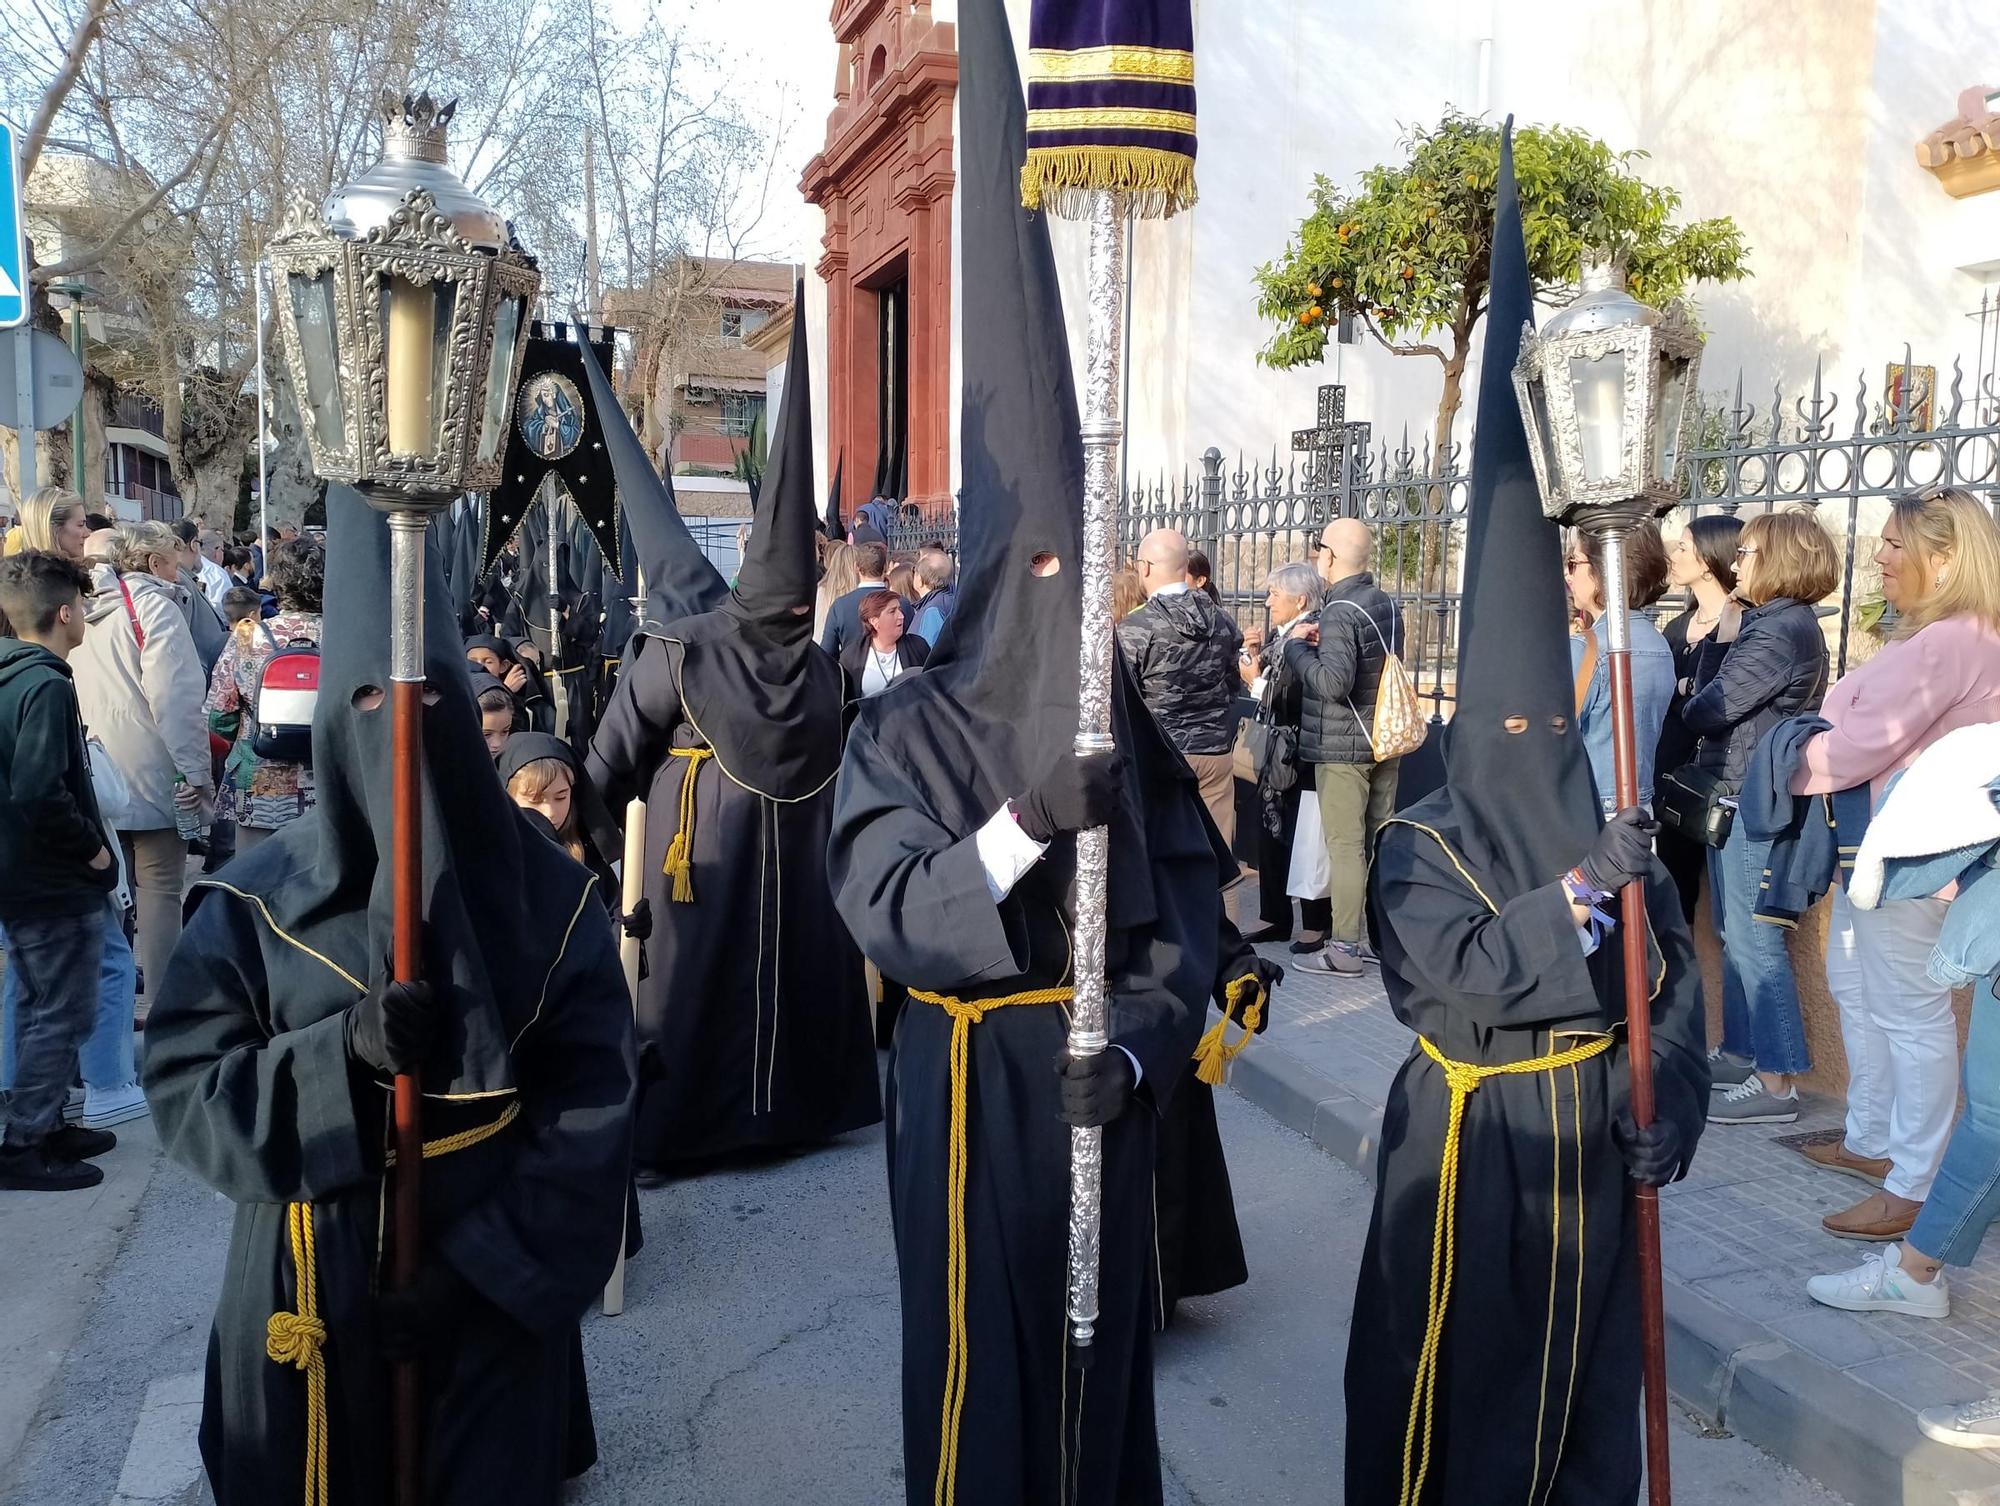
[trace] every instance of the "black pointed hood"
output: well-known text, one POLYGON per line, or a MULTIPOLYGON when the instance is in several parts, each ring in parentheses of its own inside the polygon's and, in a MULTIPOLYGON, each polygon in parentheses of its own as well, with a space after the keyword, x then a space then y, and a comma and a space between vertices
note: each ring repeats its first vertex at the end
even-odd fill
POLYGON ((1489 296, 1470 484, 1458 661, 1458 698, 1447 741, 1445 787, 1403 814, 1448 835, 1498 904, 1549 883, 1585 857, 1601 823, 1587 756, 1575 723, 1559 528, 1544 517, 1512 374, 1534 306, 1512 160, 1510 119, 1502 140, 1489 296))
MULTIPOLYGON (((645 586, 645 630, 714 608, 727 595, 727 584, 704 555, 681 519, 670 481, 655 469, 614 394, 609 377, 591 349, 585 348, 583 364, 594 411, 599 414, 616 481, 620 511, 620 532, 632 535, 645 586)), ((627 579, 627 591, 636 594, 636 583, 627 579)))
POLYGON ((724 611, 737 616, 777 644, 803 641, 811 631, 811 609, 817 586, 811 388, 802 280, 795 285, 793 320, 778 431, 771 446, 765 478, 756 503, 749 542, 724 611))
POLYGON ((837 664, 811 641, 812 608, 816 591, 810 377, 801 299, 797 297, 781 423, 737 584, 713 610, 665 624, 655 631, 676 652, 683 713, 715 750, 718 765, 737 784, 775 800, 799 800, 828 785, 838 767, 845 680, 837 664))
MULTIPOLYGON (((1024 100, 1001 0, 977 0, 960 8, 960 143, 959 174, 963 370, 958 601, 920 673, 861 703, 848 757, 893 760, 924 787, 941 825, 961 836, 978 827, 1004 800, 1022 793, 1073 747, 1078 724, 1084 462, 1060 290, 1046 220, 1020 204, 1020 173, 1026 149, 1024 100)), ((1190 777, 1142 703, 1114 652, 1113 737, 1129 761, 1128 803, 1111 835, 1111 925, 1138 928, 1156 916, 1147 835, 1136 814, 1174 800, 1173 784, 1190 777)))
MULTIPOLYGON (((482 740, 474 692, 436 550, 428 549, 423 623, 427 698, 423 719, 424 976, 443 993, 449 1026, 425 1073, 426 1096, 467 1096, 512 1090, 511 1044, 540 1008, 542 988, 560 954, 565 925, 523 925, 527 896, 545 895, 550 909, 576 910, 587 897, 583 874, 545 844, 526 842, 521 818, 504 793, 482 740)), ((329 487, 325 617, 327 626, 312 734, 316 796, 315 808, 229 870, 231 885, 258 897, 273 928, 292 945, 275 952, 305 968, 338 967, 364 983, 379 979, 392 944, 392 840, 391 712, 386 700, 370 709, 358 704, 389 688, 389 524, 350 488, 329 487)))
POLYGON ((841 497, 844 467, 844 451, 837 462, 821 527, 822 532, 828 540, 840 542, 845 540, 845 530, 841 515, 841 497))

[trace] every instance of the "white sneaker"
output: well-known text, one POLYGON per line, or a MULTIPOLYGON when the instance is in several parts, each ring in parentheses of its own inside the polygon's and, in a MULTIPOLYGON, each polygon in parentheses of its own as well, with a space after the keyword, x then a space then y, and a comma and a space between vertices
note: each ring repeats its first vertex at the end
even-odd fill
POLYGON ((1920 1428, 1927 1437, 1947 1445, 1964 1448, 2000 1448, 2000 1392, 1956 1407, 1934 1407, 1920 1411, 1918 1419, 1920 1428))
POLYGON ((62 1112, 63 1122, 67 1124, 78 1123, 84 1112, 86 1094, 84 1088, 72 1087, 68 1092, 62 1112))
POLYGON ((1847 1311, 1887 1311, 1932 1318, 1946 1318, 1950 1311, 1949 1291, 1942 1269, 1930 1283, 1920 1282, 1900 1267, 1900 1244, 1892 1244, 1867 1256, 1859 1266, 1843 1272, 1812 1277, 1807 1281, 1807 1293, 1818 1303, 1847 1311))
POLYGON ((102 1129, 147 1116, 150 1110, 142 1089, 136 1083, 104 1092, 87 1089, 81 1119, 82 1126, 89 1129, 102 1129))

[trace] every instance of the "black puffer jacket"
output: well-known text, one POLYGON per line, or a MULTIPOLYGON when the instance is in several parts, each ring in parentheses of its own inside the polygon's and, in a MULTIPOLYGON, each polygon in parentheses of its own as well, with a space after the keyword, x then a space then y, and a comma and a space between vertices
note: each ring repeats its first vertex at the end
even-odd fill
POLYGON ((1758 742, 1779 722, 1817 709, 1827 687, 1828 651, 1812 606, 1787 598, 1781 598, 1745 611, 1736 639, 1729 646, 1712 678, 1682 706, 1680 716, 1702 739, 1692 765, 1721 777, 1730 791, 1739 790, 1758 742))
POLYGON ((1234 745, 1237 701, 1241 685, 1237 667, 1243 638, 1237 624, 1201 590, 1157 594, 1117 626, 1118 642, 1137 680, 1143 698, 1174 745, 1184 754, 1210 755, 1230 752, 1234 745))
POLYGON ((1321 638, 1317 648, 1294 637, 1285 645, 1286 664, 1304 683, 1299 756, 1304 763, 1373 764, 1375 760, 1369 736, 1386 650, 1400 651, 1401 619, 1394 600, 1378 588, 1371 573, 1362 572, 1332 585, 1318 619, 1321 638))

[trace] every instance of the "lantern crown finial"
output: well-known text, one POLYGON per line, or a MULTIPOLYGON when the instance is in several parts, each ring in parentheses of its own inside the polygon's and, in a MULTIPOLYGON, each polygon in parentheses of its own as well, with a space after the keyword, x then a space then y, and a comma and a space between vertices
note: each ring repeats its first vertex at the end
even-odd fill
POLYGON ((447 131, 456 109, 456 100, 441 103, 426 91, 415 96, 384 92, 381 110, 384 122, 384 155, 389 158, 442 164, 447 161, 447 131))
POLYGON ((1624 253, 1601 247, 1583 253, 1577 298, 1543 323, 1540 333, 1544 338, 1591 331, 1658 325, 1662 317, 1659 311, 1633 298, 1626 286, 1626 259, 1624 253))

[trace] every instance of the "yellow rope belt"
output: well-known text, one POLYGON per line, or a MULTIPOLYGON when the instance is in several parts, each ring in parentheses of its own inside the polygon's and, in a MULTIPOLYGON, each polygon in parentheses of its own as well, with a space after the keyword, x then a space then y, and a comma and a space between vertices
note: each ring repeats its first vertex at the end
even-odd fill
MULTIPOLYGON (((286 1205, 289 1240, 296 1281, 296 1311, 274 1312, 267 1320, 266 1356, 275 1363, 291 1365, 305 1372, 307 1399, 305 1480, 302 1506, 330 1506, 326 1361, 323 1352, 328 1330, 318 1311, 314 1216, 311 1202, 294 1202, 286 1205)), ((519 1116, 521 1104, 515 1099, 493 1122, 423 1143, 423 1158, 429 1159, 462 1150, 500 1133, 519 1116)), ((391 1150, 385 1164, 393 1166, 396 1158, 391 1150)))
POLYGON ((1267 1000, 1265 988, 1254 973, 1247 973, 1227 985, 1223 1017, 1200 1038, 1194 1053, 1197 1079, 1211 1087, 1225 1083, 1229 1063, 1249 1045, 1260 1023, 1267 1000), (1247 995, 1250 1000, 1242 1016, 1242 1034, 1233 1044, 1226 1041, 1227 1026, 1235 1022, 1236 1011, 1247 995))
POLYGON ((671 756, 687 760, 687 765, 680 792, 678 829, 669 847, 662 870, 673 879, 672 900, 686 904, 693 899, 691 879, 691 845, 695 816, 695 794, 699 770, 703 761, 713 757, 713 750, 706 747, 674 747, 669 750, 671 756))
POLYGON ((1417 1037, 1422 1050, 1443 1070, 1450 1093, 1446 1136, 1441 1160, 1429 1281, 1427 1326, 1414 1383, 1403 1456, 1403 1477, 1399 1506, 1418 1506, 1429 1464, 1437 1363, 1453 1276, 1455 1235, 1455 1200, 1463 1116, 1470 1094, 1490 1077, 1533 1074, 1579 1063, 1604 1052, 1613 1042, 1609 1036, 1595 1038, 1575 1047, 1524 1061, 1488 1067, 1447 1059, 1426 1037, 1417 1037))
POLYGON ((947 1506, 955 1500, 958 1437, 969 1369, 969 1345, 966 1314, 968 1265, 965 1208, 968 1165, 967 1122, 970 1029, 990 1011, 1009 1006, 1066 1004, 1074 998, 1072 988, 1056 987, 973 1001, 911 988, 908 998, 943 1008, 953 1021, 949 1058, 950 1094, 947 1188, 947 1272, 948 1342, 939 1459, 934 1495, 935 1506, 947 1506))

